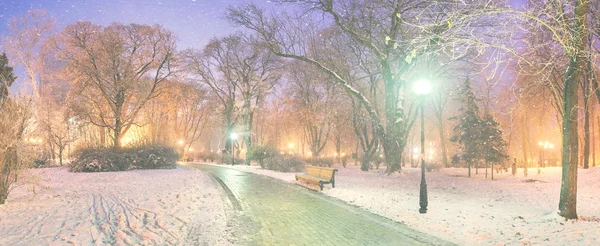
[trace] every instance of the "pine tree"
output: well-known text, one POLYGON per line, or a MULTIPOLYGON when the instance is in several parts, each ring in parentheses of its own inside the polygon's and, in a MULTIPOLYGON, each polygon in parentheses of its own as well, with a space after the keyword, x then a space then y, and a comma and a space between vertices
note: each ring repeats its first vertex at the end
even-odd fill
POLYGON ((468 169, 468 176, 471 177, 471 167, 473 163, 481 159, 482 120, 479 115, 479 108, 476 103, 476 99, 474 94, 470 85, 470 80, 467 78, 461 86, 458 93, 458 98, 457 98, 461 105, 458 116, 450 118, 452 120, 457 120, 458 124, 453 129, 454 135, 449 139, 453 142, 460 144, 460 159, 466 162, 468 169))
POLYGON ((2 53, 2 55, 0 55, 0 102, 4 100, 4 99, 8 97, 8 89, 13 83, 16 79, 16 78, 13 73, 13 67, 8 66, 8 61, 7 57, 5 53, 2 53))
POLYGON ((486 163, 486 169, 488 163, 492 163, 492 180, 493 176, 494 164, 504 163, 508 158, 507 149, 507 145, 506 141, 502 138, 502 131, 498 127, 499 125, 492 115, 486 114, 482 121, 481 128, 481 141, 480 139, 482 149, 481 153, 486 163))

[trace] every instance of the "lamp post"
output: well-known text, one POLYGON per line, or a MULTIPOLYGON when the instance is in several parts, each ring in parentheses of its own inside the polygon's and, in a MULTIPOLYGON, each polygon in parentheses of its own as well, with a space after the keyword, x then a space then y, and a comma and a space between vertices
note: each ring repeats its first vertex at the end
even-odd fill
POLYGON ((554 147, 555 146, 547 141, 543 142, 541 140, 538 144, 540 147, 540 153, 541 151, 540 158, 540 165, 541 167, 545 167, 544 158, 544 150, 547 149, 553 149, 554 147))
POLYGON ((235 141, 237 141, 238 134, 234 132, 232 132, 230 136, 231 140, 232 140, 231 143, 232 162, 232 167, 235 163, 235 154, 234 149, 235 141))
POLYGON ((424 122, 424 100, 426 95, 430 93, 431 89, 432 89, 429 81, 421 80, 416 82, 413 86, 413 90, 415 94, 419 95, 421 116, 421 153, 420 157, 421 161, 421 177, 420 190, 419 203, 420 207, 419 212, 422 213, 426 213, 428 204, 427 191, 427 186, 425 178, 425 145, 424 122))

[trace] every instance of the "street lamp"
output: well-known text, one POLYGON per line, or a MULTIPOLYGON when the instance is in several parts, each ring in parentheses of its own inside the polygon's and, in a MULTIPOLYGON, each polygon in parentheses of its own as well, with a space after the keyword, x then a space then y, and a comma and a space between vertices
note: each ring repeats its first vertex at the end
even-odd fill
POLYGON ((231 143, 232 162, 232 167, 235 163, 235 156, 234 147, 235 141, 237 141, 238 134, 234 132, 232 132, 230 136, 231 140, 232 140, 231 143))
POLYGON ((421 116, 421 153, 420 157, 421 161, 421 177, 420 190, 419 203, 420 207, 419 212, 422 213, 426 213, 428 204, 427 191, 427 186, 425 178, 425 145, 424 122, 424 102, 425 96, 431 92, 432 88, 430 83, 426 80, 421 80, 416 82, 413 86, 413 92, 418 95, 419 95, 421 116))
POLYGON ((544 158, 544 150, 547 149, 553 149, 554 147, 555 146, 547 141, 543 142, 541 140, 538 144, 540 147, 541 156, 540 157, 540 165, 541 167, 545 167, 544 158))

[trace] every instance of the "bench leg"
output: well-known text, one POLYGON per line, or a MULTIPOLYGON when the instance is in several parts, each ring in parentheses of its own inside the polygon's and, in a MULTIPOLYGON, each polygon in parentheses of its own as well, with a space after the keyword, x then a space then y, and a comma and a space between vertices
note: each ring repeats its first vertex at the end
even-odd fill
POLYGON ((323 183, 319 182, 321 192, 322 190, 323 192, 323 183))
POLYGON ((335 188, 335 180, 332 180, 332 188, 335 188))

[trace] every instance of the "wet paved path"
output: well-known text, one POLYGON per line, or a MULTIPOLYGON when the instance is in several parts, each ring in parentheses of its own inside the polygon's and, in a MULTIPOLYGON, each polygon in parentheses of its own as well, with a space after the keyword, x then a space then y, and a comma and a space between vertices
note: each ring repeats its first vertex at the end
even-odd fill
POLYGON ((448 243, 409 228, 404 225, 371 213, 365 210, 300 186, 288 183, 272 178, 223 167, 204 165, 193 165, 210 174, 224 187, 238 222, 234 229, 233 234, 236 243, 247 245, 447 245, 448 243))

